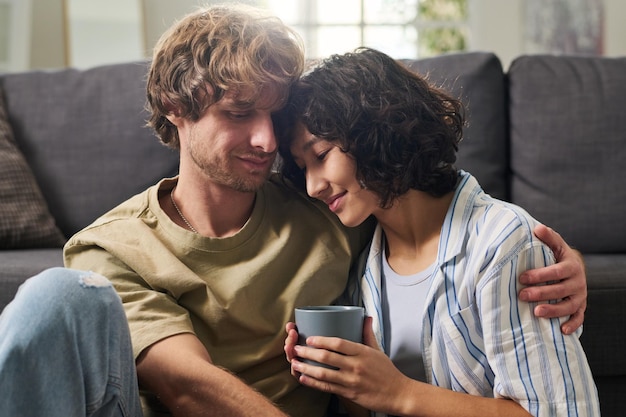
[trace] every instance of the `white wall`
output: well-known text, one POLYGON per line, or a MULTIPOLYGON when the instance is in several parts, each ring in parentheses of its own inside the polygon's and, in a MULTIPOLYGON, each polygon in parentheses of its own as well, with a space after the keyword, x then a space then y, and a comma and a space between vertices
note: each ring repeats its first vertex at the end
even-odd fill
POLYGON ((29 59, 28 46, 30 45, 31 27, 31 4, 30 0, 0 0, 0 71, 18 71, 26 68, 29 63, 29 59))
POLYGON ((626 56, 626 1, 620 0, 605 0, 605 54, 608 56, 626 56))
MULTIPOLYGON (((471 49, 495 52, 501 60, 505 69, 509 67, 511 61, 517 56, 525 53, 524 46, 524 0, 471 0, 470 17, 470 24, 472 28, 471 49)), ((626 0, 604 0, 605 16, 605 43, 604 47, 606 56, 626 56, 626 0)))
POLYGON ((493 52, 499 57, 504 67, 508 68, 509 63, 523 51, 523 19, 522 0, 472 0, 469 12, 471 29, 470 48, 474 50, 493 52))
POLYGON ((65 0, 67 42, 66 47, 67 61, 70 66, 81 68, 86 68, 104 64, 137 60, 143 58, 146 53, 143 25, 143 0, 108 0, 87 2, 83 0, 65 0))
POLYGON ((144 7, 145 13, 145 32, 147 48, 150 52, 164 31, 173 24, 176 20, 181 18, 186 14, 194 10, 200 4, 207 3, 200 0, 144 0, 146 6, 144 7))

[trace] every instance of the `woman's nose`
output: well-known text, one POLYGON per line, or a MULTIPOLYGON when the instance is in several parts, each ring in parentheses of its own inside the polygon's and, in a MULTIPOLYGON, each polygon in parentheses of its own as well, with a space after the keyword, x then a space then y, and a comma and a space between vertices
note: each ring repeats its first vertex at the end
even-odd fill
POLYGON ((322 177, 316 174, 314 170, 307 170, 305 174, 306 182, 306 186, 307 194, 311 197, 316 198, 320 198, 322 192, 326 189, 327 185, 326 181, 324 181, 322 177))

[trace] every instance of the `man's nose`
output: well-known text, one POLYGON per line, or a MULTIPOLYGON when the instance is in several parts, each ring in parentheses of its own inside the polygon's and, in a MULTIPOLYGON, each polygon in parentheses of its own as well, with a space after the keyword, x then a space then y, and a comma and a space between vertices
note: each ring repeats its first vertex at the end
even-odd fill
POLYGON ((260 149, 267 153, 272 153, 276 151, 277 147, 277 142, 274 130, 272 119, 270 115, 259 117, 253 127, 253 130, 251 136, 251 143, 253 147, 260 149))

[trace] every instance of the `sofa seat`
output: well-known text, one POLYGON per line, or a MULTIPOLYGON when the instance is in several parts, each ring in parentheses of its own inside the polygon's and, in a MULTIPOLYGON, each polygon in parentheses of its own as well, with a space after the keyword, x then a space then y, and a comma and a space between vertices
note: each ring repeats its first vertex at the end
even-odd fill
POLYGON ((62 248, 49 248, 45 249, 32 249, 6 250, 0 251, 0 310, 11 301, 23 281, 27 278, 37 274, 47 268, 58 266, 63 266, 62 252, 62 248))

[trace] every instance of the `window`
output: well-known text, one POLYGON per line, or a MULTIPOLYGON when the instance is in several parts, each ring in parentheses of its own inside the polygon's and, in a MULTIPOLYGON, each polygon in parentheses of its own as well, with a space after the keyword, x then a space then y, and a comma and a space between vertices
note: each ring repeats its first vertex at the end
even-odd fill
POLYGON ((264 0, 260 0, 259 5, 267 7, 287 24, 295 28, 304 38, 308 58, 324 57, 331 54, 347 52, 359 46, 369 46, 380 50, 396 58, 412 58, 432 56, 446 52, 467 50, 468 44, 468 0, 264 0))
POLYGON ((31 0, 0 0, 0 72, 11 72, 24 70, 28 68, 29 60, 31 0))
POLYGON ((144 55, 146 50, 143 29, 142 2, 138 0, 106 0, 92 1, 76 0, 65 0, 65 13, 67 50, 68 64, 73 67, 82 68, 87 68, 108 63, 138 60, 144 55))

